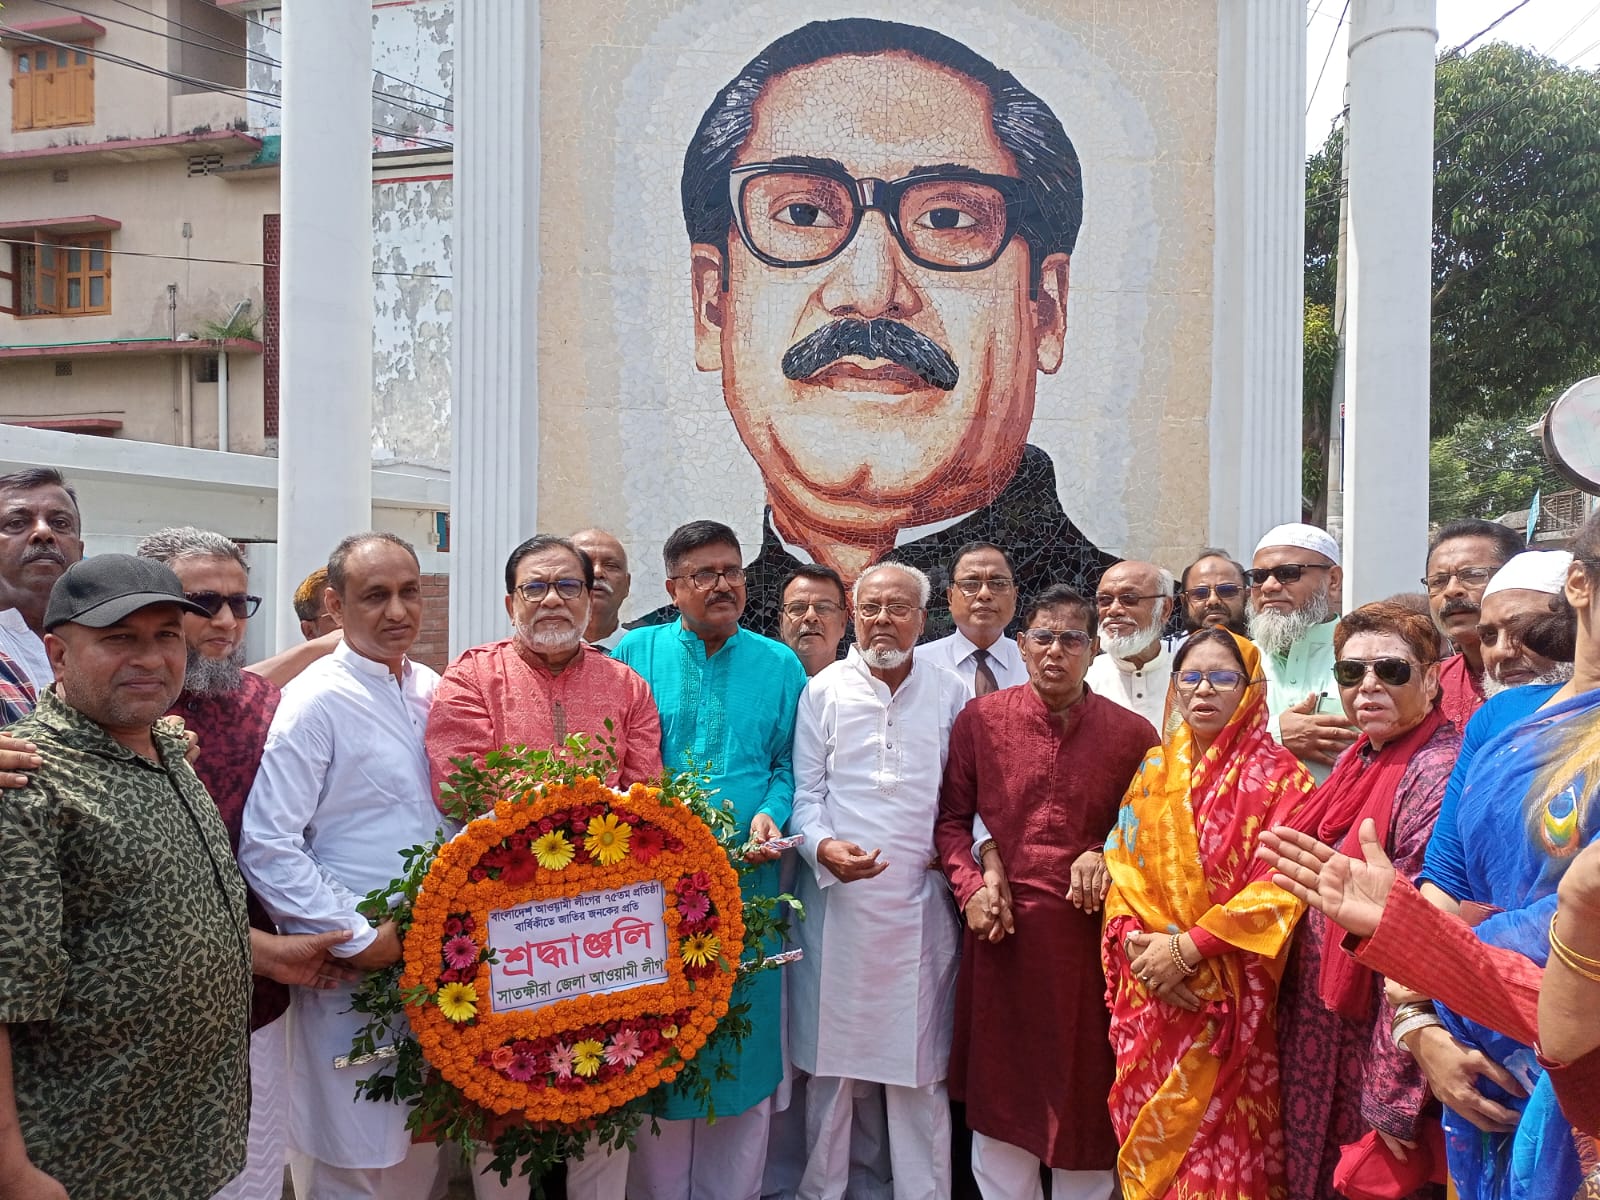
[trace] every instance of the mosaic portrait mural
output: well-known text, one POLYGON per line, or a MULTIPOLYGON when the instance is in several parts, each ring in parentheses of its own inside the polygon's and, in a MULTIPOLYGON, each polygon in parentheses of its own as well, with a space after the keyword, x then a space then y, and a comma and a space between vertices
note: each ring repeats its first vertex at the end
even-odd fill
POLYGON ((542 87, 540 425, 547 446, 572 445, 573 456, 546 455, 540 524, 603 522, 623 535, 634 558, 633 620, 662 603, 660 542, 681 521, 705 516, 732 524, 746 549, 750 626, 774 631, 781 583, 801 561, 825 562, 849 580, 885 556, 940 574, 954 548, 977 538, 1010 550, 1023 597, 1057 580, 1091 589, 1101 569, 1124 554, 1184 556, 1204 540, 1210 309, 1210 159, 1214 134, 1214 5, 1015 4, 811 5, 800 23, 781 5, 658 2, 547 16, 542 87))

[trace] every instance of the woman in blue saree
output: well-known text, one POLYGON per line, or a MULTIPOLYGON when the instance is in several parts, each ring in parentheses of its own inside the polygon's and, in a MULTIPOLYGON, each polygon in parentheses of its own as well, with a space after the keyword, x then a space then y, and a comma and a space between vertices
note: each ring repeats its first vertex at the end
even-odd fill
MULTIPOLYGON (((1511 950, 1543 965, 1550 953, 1549 928, 1556 909, 1558 883, 1577 853, 1600 832, 1600 516, 1594 517, 1577 537, 1559 618, 1576 622, 1575 676, 1539 709, 1507 727, 1479 750, 1464 781, 1456 816, 1465 863, 1465 894, 1447 896, 1485 943, 1511 950)), ((1534 1049, 1438 1006, 1437 1016, 1445 1031, 1467 1050, 1477 1050, 1514 1078, 1526 1096, 1518 1096, 1482 1075, 1479 1092, 1517 1116, 1510 1132, 1490 1132, 1451 1106, 1444 1111, 1450 1173, 1462 1200, 1567 1200, 1600 1196, 1600 1159, 1593 1139, 1576 1133, 1562 1115, 1534 1049)))

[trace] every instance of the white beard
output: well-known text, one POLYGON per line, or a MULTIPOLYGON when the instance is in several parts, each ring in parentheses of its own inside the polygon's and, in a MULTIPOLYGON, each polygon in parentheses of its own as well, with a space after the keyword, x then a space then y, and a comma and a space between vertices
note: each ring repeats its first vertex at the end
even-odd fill
POLYGON ((1100 649, 1114 659, 1119 660, 1131 659, 1145 652, 1158 643, 1162 629, 1165 623, 1161 618, 1152 622, 1149 626, 1138 628, 1131 634, 1116 636, 1102 634, 1100 638, 1100 649))
POLYGON ((911 660, 913 651, 909 649, 886 649, 872 648, 861 652, 862 658, 870 668, 878 670, 895 670, 911 660))
MULTIPOLYGON (((1526 686, 1557 684, 1569 682, 1572 678, 1575 670, 1574 664, 1562 663, 1554 666, 1551 670, 1532 679, 1526 686)), ((1490 672, 1484 672, 1483 684, 1486 700, 1509 689, 1509 685, 1504 683, 1490 672)))
POLYGON ((1251 605, 1248 616, 1249 636, 1262 652, 1273 655, 1284 655, 1313 627, 1327 621, 1332 615, 1327 593, 1325 589, 1303 607, 1285 614, 1257 611, 1251 605))

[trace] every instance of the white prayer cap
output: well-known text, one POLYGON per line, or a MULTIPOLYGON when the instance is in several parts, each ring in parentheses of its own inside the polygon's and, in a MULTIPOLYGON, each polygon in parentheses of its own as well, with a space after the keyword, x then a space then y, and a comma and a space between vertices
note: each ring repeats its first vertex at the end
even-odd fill
POLYGON ((1302 523, 1286 523, 1271 529, 1259 541, 1254 552, 1258 554, 1266 549, 1278 547, 1295 547, 1311 551, 1324 556, 1334 565, 1339 565, 1341 561, 1339 546, 1331 535, 1319 527, 1302 523))
POLYGON ((1485 597, 1505 590, 1530 590, 1552 595, 1563 593, 1573 555, 1569 551, 1561 550, 1540 551, 1530 550, 1516 555, 1506 562, 1491 579, 1483 593, 1485 597))

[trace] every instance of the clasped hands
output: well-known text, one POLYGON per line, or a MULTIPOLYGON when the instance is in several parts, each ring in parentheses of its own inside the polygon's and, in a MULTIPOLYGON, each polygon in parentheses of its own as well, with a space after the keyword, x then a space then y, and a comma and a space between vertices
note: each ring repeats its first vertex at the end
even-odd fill
MULTIPOLYGON (((1123 948, 1129 960, 1132 975, 1155 998, 1189 1012, 1199 1011, 1202 1002, 1187 986, 1185 974, 1171 951, 1171 935, 1136 931, 1125 936, 1123 948)), ((1180 940, 1181 951, 1189 963, 1198 963, 1201 957, 1186 933, 1180 940)))

